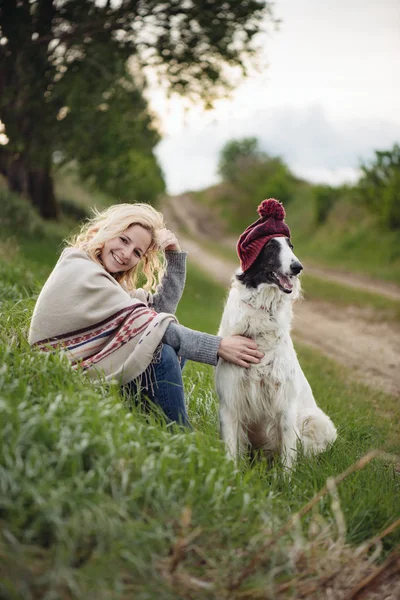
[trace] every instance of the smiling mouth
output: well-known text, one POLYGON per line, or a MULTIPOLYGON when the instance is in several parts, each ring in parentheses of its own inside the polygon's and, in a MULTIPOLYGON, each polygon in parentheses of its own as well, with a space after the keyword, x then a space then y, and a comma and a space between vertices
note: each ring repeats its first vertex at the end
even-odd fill
POLYGON ((112 252, 111 253, 111 254, 114 259, 120 266, 124 266, 126 264, 123 261, 112 252))
POLYGON ((271 272, 270 274, 271 278, 271 282, 276 284, 280 290, 287 294, 292 293, 293 287, 293 280, 292 282, 293 277, 289 277, 282 274, 278 272, 271 272))

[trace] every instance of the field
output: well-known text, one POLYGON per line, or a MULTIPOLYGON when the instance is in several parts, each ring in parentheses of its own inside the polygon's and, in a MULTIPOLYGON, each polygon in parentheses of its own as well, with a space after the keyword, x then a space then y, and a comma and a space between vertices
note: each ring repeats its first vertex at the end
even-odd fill
MULTIPOLYGON (((65 229, 45 228, 40 236, 20 233, 11 239, 4 233, 0 246, 1 313, 0 330, 0 409, 1 415, 0 482, 0 597, 5 599, 46 598, 163 598, 329 598, 343 598, 367 587, 373 596, 389 582, 400 544, 400 482, 397 456, 400 452, 398 399, 353 383, 347 371, 306 347, 297 346, 300 361, 321 407, 329 413, 338 428, 339 440, 327 453, 311 460, 301 459, 289 481, 278 464, 269 472, 261 462, 243 462, 236 470, 226 458, 218 434, 218 416, 212 368, 192 362, 184 370, 189 415, 195 430, 189 434, 175 430, 156 417, 144 414, 123 402, 116 386, 89 383, 83 374, 71 371, 66 360, 32 351, 25 340, 36 295, 55 261, 65 229), (378 578, 378 569, 383 569, 383 580, 378 578), (381 452, 363 457, 376 448, 381 452)), ((190 266, 187 287, 177 315, 184 325, 215 334, 226 291, 190 266)))

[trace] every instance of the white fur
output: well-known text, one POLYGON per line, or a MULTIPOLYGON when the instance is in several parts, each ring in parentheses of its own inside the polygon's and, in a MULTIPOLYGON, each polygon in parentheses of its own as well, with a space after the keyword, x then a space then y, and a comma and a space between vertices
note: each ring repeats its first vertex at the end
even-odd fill
MULTIPOLYGON (((216 387, 220 400, 221 435, 225 442, 228 454, 235 460, 243 454, 249 446, 262 449, 267 457, 279 453, 287 470, 292 467, 297 455, 297 442, 301 441, 305 455, 324 451, 336 438, 336 430, 330 418, 317 406, 310 386, 299 364, 290 335, 293 301, 300 296, 301 285, 297 277, 292 278, 294 285, 292 294, 284 294, 277 285, 261 283, 256 289, 248 288, 234 277, 222 318, 218 336, 227 336, 239 334, 254 339, 264 356, 260 363, 244 368, 219 359, 216 371, 216 387)), ((289 274, 290 264, 297 260, 284 238, 277 238, 281 246, 281 273, 289 274)))

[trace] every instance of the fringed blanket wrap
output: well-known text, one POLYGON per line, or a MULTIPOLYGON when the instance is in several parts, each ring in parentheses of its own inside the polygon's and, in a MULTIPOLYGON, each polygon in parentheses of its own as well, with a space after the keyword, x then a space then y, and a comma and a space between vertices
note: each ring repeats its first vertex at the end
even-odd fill
POLYGON ((63 251, 58 262, 39 295, 34 311, 29 332, 29 343, 44 351, 63 349, 74 367, 80 365, 93 379, 105 374, 107 380, 116 379, 123 385, 137 378, 144 373, 153 360, 161 343, 165 331, 171 321, 177 322, 174 315, 156 312, 147 306, 150 296, 143 290, 137 290, 134 298, 109 274, 83 251, 73 248, 68 248, 63 251))

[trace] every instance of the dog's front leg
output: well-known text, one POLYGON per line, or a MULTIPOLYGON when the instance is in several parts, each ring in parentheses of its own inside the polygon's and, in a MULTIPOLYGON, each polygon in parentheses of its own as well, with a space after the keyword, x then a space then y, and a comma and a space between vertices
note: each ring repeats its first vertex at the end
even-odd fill
POLYGON ((295 411, 291 411, 283 415, 281 421, 282 456, 283 464, 285 471, 290 471, 295 463, 297 456, 297 443, 300 436, 296 424, 296 416, 295 411))
POLYGON ((221 437, 225 444, 228 457, 232 459, 236 464, 239 458, 243 455, 246 439, 242 424, 238 420, 227 407, 221 406, 220 409, 220 419, 221 437))

